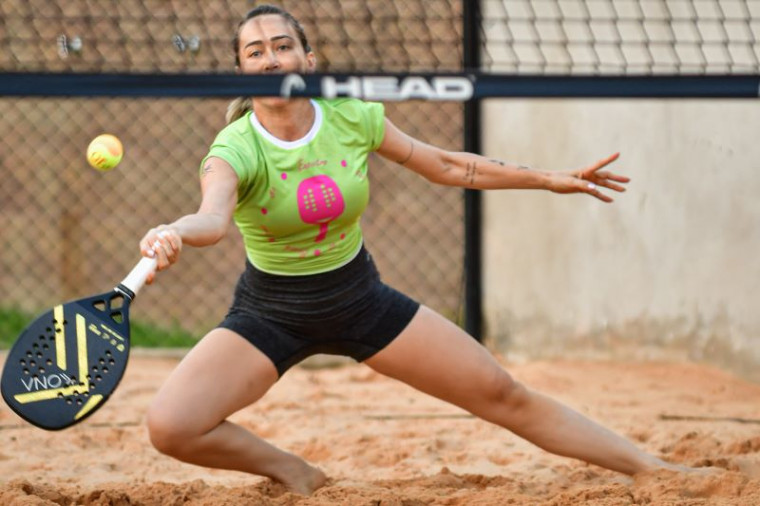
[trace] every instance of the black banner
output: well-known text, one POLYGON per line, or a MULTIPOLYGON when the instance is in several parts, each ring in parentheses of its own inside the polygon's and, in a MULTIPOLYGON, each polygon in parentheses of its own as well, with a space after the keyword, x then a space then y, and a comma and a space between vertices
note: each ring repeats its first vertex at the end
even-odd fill
POLYGON ((760 75, 654 75, 598 76, 518 75, 474 73, 440 74, 427 73, 413 74, 325 74, 252 75, 183 73, 177 74, 41 73, 0 73, 0 96, 37 97, 228 97, 235 96, 350 97, 379 101, 423 100, 454 101, 500 97, 567 98, 754 98, 759 97, 760 75))

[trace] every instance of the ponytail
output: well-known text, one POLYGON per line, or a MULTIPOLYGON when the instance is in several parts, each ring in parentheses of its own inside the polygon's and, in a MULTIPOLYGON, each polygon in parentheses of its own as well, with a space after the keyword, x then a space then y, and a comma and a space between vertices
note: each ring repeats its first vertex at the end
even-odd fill
POLYGON ((249 111, 253 109, 251 98, 239 97, 231 101, 228 105, 225 117, 227 124, 229 124, 244 116, 249 111))

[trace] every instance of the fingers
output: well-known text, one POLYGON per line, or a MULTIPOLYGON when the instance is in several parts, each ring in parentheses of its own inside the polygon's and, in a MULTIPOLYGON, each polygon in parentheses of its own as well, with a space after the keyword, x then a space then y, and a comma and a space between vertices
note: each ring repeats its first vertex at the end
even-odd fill
POLYGON ((598 187, 595 183, 587 182, 581 182, 581 186, 579 189, 580 191, 588 194, 606 203, 610 203, 613 202, 613 199, 601 192, 598 187))
POLYGON ((620 153, 615 153, 608 157, 598 161, 587 169, 580 172, 578 177, 614 191, 621 192, 625 192, 625 187, 618 183, 626 183, 630 182, 630 178, 607 171, 600 170, 620 157, 620 153))
POLYGON ((179 248, 174 246, 177 244, 176 239, 172 241, 170 234, 167 232, 162 230, 156 233, 156 238, 148 252, 149 256, 155 256, 157 260, 157 267, 159 271, 166 268, 177 260, 179 253, 179 248))
POLYGON ((620 154, 619 152, 613 154, 608 157, 598 161, 593 165, 591 167, 592 170, 595 171, 611 163, 619 158, 620 154))
POLYGON ((158 227, 160 228, 158 234, 159 240, 165 240, 168 245, 178 254, 182 248, 182 239, 175 229, 169 227, 165 228, 158 227))
POLYGON ((588 179, 580 178, 575 179, 577 191, 590 194, 605 202, 611 202, 614 200, 601 192, 600 189, 604 188, 619 192, 621 193, 626 191, 626 188, 620 185, 611 182, 606 178, 597 176, 588 177, 588 179))
POLYGON ((572 177, 573 181, 567 181, 563 184, 568 184, 571 186, 557 191, 560 193, 568 193, 579 192, 586 193, 606 203, 610 203, 614 200, 602 192, 601 189, 607 189, 618 192, 625 192, 626 188, 622 185, 631 181, 630 178, 607 171, 601 171, 604 167, 615 161, 619 158, 620 153, 618 152, 600 160, 582 170, 565 173, 572 177))
POLYGON ((607 182, 601 182, 600 185, 604 187, 621 193, 626 191, 626 188, 622 186, 613 183, 607 182))
MULTIPOLYGON (((182 237, 172 228, 163 225, 149 231, 140 242, 141 255, 156 259, 157 263, 157 270, 162 270, 167 268, 172 264, 176 262, 182 249, 182 237)), ((146 283, 151 283, 153 279, 152 274, 146 281, 146 283)))
MULTIPOLYGON (((619 183, 628 183, 631 179, 625 176, 618 175, 608 171, 600 172, 600 170, 616 160, 620 157, 620 153, 616 153, 599 161, 578 173, 578 177, 591 181, 597 178, 606 179, 610 179, 619 183)), ((593 181, 598 184, 598 181, 593 181)))
POLYGON ((605 171, 603 172, 597 172, 596 175, 603 178, 608 179, 619 182, 626 183, 630 182, 630 178, 620 175, 615 174, 610 172, 605 171))
POLYGON ((626 177, 617 175, 605 171, 603 172, 599 172, 591 176, 588 176, 587 180, 593 182, 598 186, 602 186, 609 189, 619 192, 625 192, 626 188, 620 184, 616 184, 615 182, 626 183, 630 182, 630 179, 626 177))

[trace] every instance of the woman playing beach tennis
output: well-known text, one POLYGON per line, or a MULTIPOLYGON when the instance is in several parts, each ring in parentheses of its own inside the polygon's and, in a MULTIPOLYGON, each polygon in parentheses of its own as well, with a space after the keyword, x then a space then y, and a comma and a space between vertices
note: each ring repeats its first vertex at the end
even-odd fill
MULTIPOLYGON (((478 189, 540 189, 560 193, 583 193, 611 203, 601 189, 622 192, 628 179, 602 169, 617 158, 616 154, 581 170, 561 172, 536 171, 469 153, 446 151, 411 138, 385 118, 383 105, 351 99, 259 98, 234 101, 228 113, 229 124, 218 135, 201 165, 202 198, 198 212, 149 230, 139 244, 143 255, 157 257, 159 271, 176 262, 183 245, 206 246, 221 240, 233 219, 243 235, 248 261, 236 287, 234 300, 226 318, 189 352, 161 388, 147 414, 151 441, 159 451, 188 463, 267 476, 305 495, 325 484, 326 475, 297 456, 278 449, 226 418, 261 398, 290 367, 316 352, 348 355, 383 374, 464 409, 481 418, 505 428, 548 451, 628 474, 658 468, 681 469, 638 449, 628 441, 574 411, 514 381, 485 348, 444 317, 382 283, 363 241, 359 220, 368 202, 367 156, 374 151, 437 184, 478 189)), ((309 73, 317 63, 300 24, 288 12, 265 4, 250 11, 238 27, 234 43, 237 70, 242 73, 309 73)))

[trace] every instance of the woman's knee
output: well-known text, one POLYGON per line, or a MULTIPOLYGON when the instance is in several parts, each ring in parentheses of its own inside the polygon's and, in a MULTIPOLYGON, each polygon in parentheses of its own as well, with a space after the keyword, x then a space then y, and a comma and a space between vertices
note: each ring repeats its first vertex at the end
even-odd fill
POLYGON ((177 413, 158 405, 153 404, 149 409, 147 415, 147 427, 151 444, 160 452, 164 454, 177 457, 186 447, 193 436, 192 432, 186 423, 187 419, 177 413))
POLYGON ((495 417, 500 418, 505 411, 516 413, 520 412, 526 405, 529 395, 528 389, 521 383, 512 378, 507 372, 499 368, 489 372, 483 382, 481 394, 481 398, 484 405, 486 418, 490 419, 495 417))

